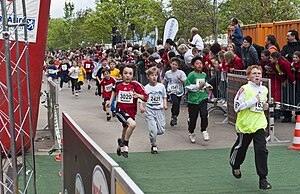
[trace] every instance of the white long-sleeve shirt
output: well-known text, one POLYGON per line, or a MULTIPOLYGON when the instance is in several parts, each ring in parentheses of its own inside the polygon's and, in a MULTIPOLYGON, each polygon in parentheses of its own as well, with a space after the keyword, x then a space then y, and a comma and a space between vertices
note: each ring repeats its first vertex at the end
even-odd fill
MULTIPOLYGON (((246 95, 244 89, 241 87, 237 93, 234 99, 234 108, 235 112, 238 112, 247 108, 252 108, 250 107, 255 106, 256 103, 260 101, 256 98, 256 95, 247 100, 245 100, 246 95)), ((265 92, 265 88, 260 82, 260 85, 259 86, 254 83, 250 81, 248 81, 248 83, 253 91, 255 93, 261 95, 265 92)), ((266 99, 263 101, 265 102, 268 100, 266 99)))

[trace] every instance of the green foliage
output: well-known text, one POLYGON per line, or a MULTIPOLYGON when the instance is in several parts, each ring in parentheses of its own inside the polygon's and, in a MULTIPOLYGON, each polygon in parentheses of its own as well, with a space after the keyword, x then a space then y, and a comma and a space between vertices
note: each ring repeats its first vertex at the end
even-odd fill
POLYGON ((111 33, 112 27, 117 27, 123 38, 131 39, 132 33, 129 27, 132 23, 136 25, 135 33, 144 36, 155 30, 155 26, 158 26, 159 37, 163 36, 164 25, 167 18, 172 17, 178 18, 179 26, 179 31, 176 36, 186 38, 186 40, 190 38, 190 28, 195 27, 199 28, 199 33, 203 38, 207 36, 213 35, 216 31, 215 27, 218 27, 218 33, 226 33, 232 17, 237 17, 243 25, 257 23, 290 20, 299 18, 300 8, 299 6, 300 0, 292 0, 288 1, 278 0, 203 0, 170 0, 167 9, 164 8, 163 0, 102 0, 98 2, 95 10, 81 10, 76 13, 74 18, 74 3, 65 3, 64 10, 65 14, 63 19, 50 19, 49 23, 48 40, 47 45, 48 49, 60 49, 77 48, 83 46, 88 46, 94 43, 111 43, 111 33), (217 13, 215 12, 214 5, 217 1, 217 13))

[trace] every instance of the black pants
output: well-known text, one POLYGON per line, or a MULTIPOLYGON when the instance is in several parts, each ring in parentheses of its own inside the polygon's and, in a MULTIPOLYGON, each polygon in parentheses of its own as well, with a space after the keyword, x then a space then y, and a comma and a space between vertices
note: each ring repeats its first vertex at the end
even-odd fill
POLYGON ((240 169, 240 166, 244 161, 248 147, 251 141, 253 140, 255 159, 256 170, 258 175, 261 181, 261 179, 265 179, 268 174, 267 160, 268 156, 268 151, 266 147, 265 133, 263 129, 260 129, 254 133, 249 134, 237 133, 238 137, 234 145, 231 150, 230 157, 230 165, 231 165, 233 169, 240 169))
POLYGON ((188 130, 190 133, 194 133, 194 129, 195 130, 198 117, 200 111, 201 125, 201 132, 206 131, 208 124, 208 117, 207 104, 208 100, 206 99, 197 104, 190 104, 189 102, 188 107, 189 118, 188 123, 188 130))
POLYGON ((72 90, 72 91, 77 90, 78 90, 78 85, 77 81, 78 83, 78 78, 71 78, 71 82, 72 88, 71 86, 72 90))
POLYGON ((181 96, 178 96, 174 94, 170 94, 170 96, 172 104, 171 111, 172 117, 177 117, 179 115, 180 109, 181 96))

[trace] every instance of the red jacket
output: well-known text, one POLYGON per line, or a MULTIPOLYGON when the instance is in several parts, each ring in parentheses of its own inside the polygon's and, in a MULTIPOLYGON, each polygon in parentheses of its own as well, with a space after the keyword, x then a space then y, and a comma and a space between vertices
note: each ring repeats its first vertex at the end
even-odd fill
POLYGON ((231 69, 231 68, 240 70, 244 69, 244 66, 242 61, 238 56, 234 56, 236 57, 231 62, 227 64, 228 68, 228 71, 231 72, 233 71, 229 69, 231 69))
POLYGON ((296 75, 296 79, 300 80, 300 62, 296 63, 292 63, 291 65, 294 69, 296 75))
POLYGON ((275 63, 271 63, 270 65, 272 68, 275 74, 276 78, 277 78, 282 82, 283 82, 287 79, 285 78, 289 78, 291 82, 293 82, 295 81, 295 77, 291 70, 291 63, 282 59, 279 59, 278 63, 280 70, 283 73, 281 74, 280 74, 276 67, 276 65, 275 63))

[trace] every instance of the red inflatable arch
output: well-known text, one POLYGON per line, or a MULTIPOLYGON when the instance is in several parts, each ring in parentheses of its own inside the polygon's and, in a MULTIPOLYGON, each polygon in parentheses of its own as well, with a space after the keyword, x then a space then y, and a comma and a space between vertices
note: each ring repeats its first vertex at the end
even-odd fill
MULTIPOLYGON (((50 0, 26 0, 27 17, 29 45, 29 65, 30 71, 31 93, 31 98, 33 121, 33 130, 35 136, 37 126, 41 84, 43 71, 42 70, 45 53, 48 25, 50 6, 50 0), (36 17, 30 16, 33 4, 37 6, 36 17), (32 31, 34 31, 34 35, 32 37, 32 31)), ((14 34, 12 34, 10 40, 11 53, 12 83, 13 87, 15 127, 16 139, 16 148, 17 152, 20 152, 21 146, 20 129, 23 128, 25 136, 26 151, 30 148, 29 137, 30 132, 29 123, 27 93, 27 83, 26 81, 27 77, 25 55, 21 58, 20 66, 21 72, 22 101, 19 101, 18 94, 18 84, 16 66, 16 49, 14 45, 14 34), (23 121, 20 122, 20 113, 19 106, 21 103, 23 107, 23 121)), ((10 136, 9 117, 7 94, 6 67, 4 48, 4 41, 2 38, 0 41, 0 114, 0 139, 6 153, 10 148, 10 136)), ((24 50, 25 45, 22 40, 22 36, 20 33, 19 38, 19 51, 20 56, 24 50)), ((23 13, 16 12, 18 13, 18 21, 22 20, 23 13)), ((17 6, 22 6, 22 0, 17 0, 17 6)), ((8 21, 13 21, 13 15, 8 15, 8 21)), ((0 24, 2 28, 2 14, 0 24)), ((21 34, 24 30, 20 28, 21 34)), ((12 0, 7 2, 8 5, 12 0)))

